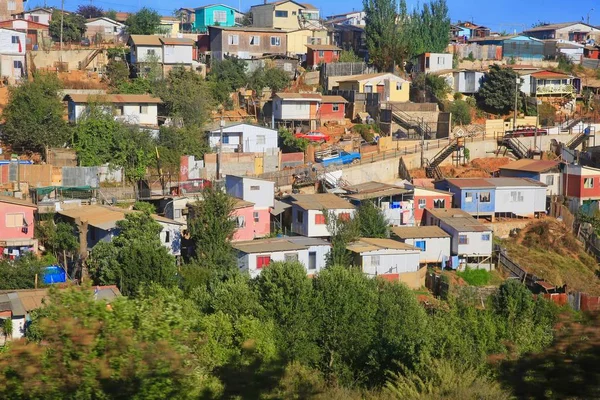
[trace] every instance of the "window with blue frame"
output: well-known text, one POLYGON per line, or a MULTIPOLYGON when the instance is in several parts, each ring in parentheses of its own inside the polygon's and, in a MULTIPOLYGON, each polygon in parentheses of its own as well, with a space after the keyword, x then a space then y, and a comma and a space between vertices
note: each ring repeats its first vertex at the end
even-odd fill
POLYGON ((223 135, 223 144, 229 144, 229 136, 227 135, 223 135))
POLYGON ((424 240, 416 240, 415 243, 415 247, 419 248, 422 251, 426 251, 426 241, 424 240))
POLYGON ((482 234, 482 241, 490 241, 491 239, 491 235, 488 233, 484 234, 482 234))

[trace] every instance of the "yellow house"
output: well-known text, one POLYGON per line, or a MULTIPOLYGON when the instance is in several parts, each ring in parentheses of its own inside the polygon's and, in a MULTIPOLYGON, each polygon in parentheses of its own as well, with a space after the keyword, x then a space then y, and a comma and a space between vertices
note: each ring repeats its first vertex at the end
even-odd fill
POLYGON ((306 4, 298 3, 292 0, 284 0, 282 1, 252 6, 250 10, 253 20, 253 26, 286 30, 295 30, 319 26, 319 10, 310 4, 306 4))
POLYGON ((176 37, 179 32, 179 27, 180 21, 177 17, 162 16, 160 24, 158 28, 159 33, 173 38, 176 37))
POLYGON ((288 55, 306 54, 307 50, 306 45, 316 44, 325 45, 329 44, 329 38, 327 30, 323 29, 322 30, 302 29, 290 31, 287 34, 287 51, 288 55))
POLYGON ((339 90, 346 90, 357 91, 360 93, 379 93, 381 96, 380 101, 397 102, 409 102, 410 82, 391 73, 377 73, 375 74, 369 74, 350 76, 338 81, 339 86, 339 90))

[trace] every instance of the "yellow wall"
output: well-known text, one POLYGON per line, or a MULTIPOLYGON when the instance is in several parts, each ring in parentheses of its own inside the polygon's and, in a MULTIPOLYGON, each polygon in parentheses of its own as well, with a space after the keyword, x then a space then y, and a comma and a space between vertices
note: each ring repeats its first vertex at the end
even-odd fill
POLYGON ((273 12, 273 28, 280 29, 299 29, 300 27, 298 20, 298 18, 300 7, 296 4, 292 2, 287 2, 276 6, 273 12), (288 11, 288 18, 275 17, 275 11, 288 11), (293 16, 292 12, 297 13, 293 16))
POLYGON ((175 22, 167 21, 161 21, 160 28, 165 29, 169 29, 168 35, 171 37, 177 37, 177 35, 179 31, 179 23, 175 22))
POLYGON ((306 54, 307 50, 306 46, 309 42, 308 38, 314 37, 321 38, 321 44, 329 44, 327 32, 326 30, 318 31, 314 31, 306 29, 304 30, 300 30, 292 31, 287 33, 287 52, 290 54, 306 54))
MULTIPOLYGON (((390 85, 390 94, 389 99, 382 99, 383 101, 400 102, 408 102, 410 93, 410 82, 406 82, 402 83, 400 90, 396 89, 396 82, 391 80, 390 85)), ((368 81, 364 81, 360 82, 339 82, 339 90, 356 90, 360 93, 364 93, 364 86, 370 82, 368 81)), ((373 81, 373 92, 377 93, 377 87, 373 81)))

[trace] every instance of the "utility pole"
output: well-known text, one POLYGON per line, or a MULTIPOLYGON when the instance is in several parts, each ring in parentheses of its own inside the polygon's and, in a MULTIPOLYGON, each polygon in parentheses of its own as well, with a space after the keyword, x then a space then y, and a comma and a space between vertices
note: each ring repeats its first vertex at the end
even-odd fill
POLYGON ((64 18, 64 0, 61 0, 61 17, 60 36, 60 49, 62 52, 63 48, 63 36, 64 18))
POLYGON ((591 14, 594 10, 594 8, 591 8, 589 12, 587 14, 587 23, 589 26, 590 18, 590 12, 591 14))
POLYGON ((220 124, 220 140, 219 144, 218 161, 218 168, 217 175, 219 180, 223 179, 222 178, 222 159, 223 139, 223 134, 224 120, 222 116, 221 115, 220 124))
POLYGON ((518 96, 519 90, 520 78, 518 75, 516 78, 515 94, 514 111, 513 127, 513 131, 516 130, 517 111, 518 105, 518 96))

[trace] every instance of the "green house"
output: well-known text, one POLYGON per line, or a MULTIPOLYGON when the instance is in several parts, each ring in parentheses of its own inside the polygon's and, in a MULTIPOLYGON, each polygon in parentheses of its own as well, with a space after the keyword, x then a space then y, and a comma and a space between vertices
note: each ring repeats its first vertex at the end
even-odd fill
POLYGON ((194 25, 195 31, 203 33, 207 31, 207 27, 212 26, 232 27, 236 25, 235 21, 237 10, 229 6, 221 4, 212 4, 201 7, 195 9, 195 20, 194 25))

